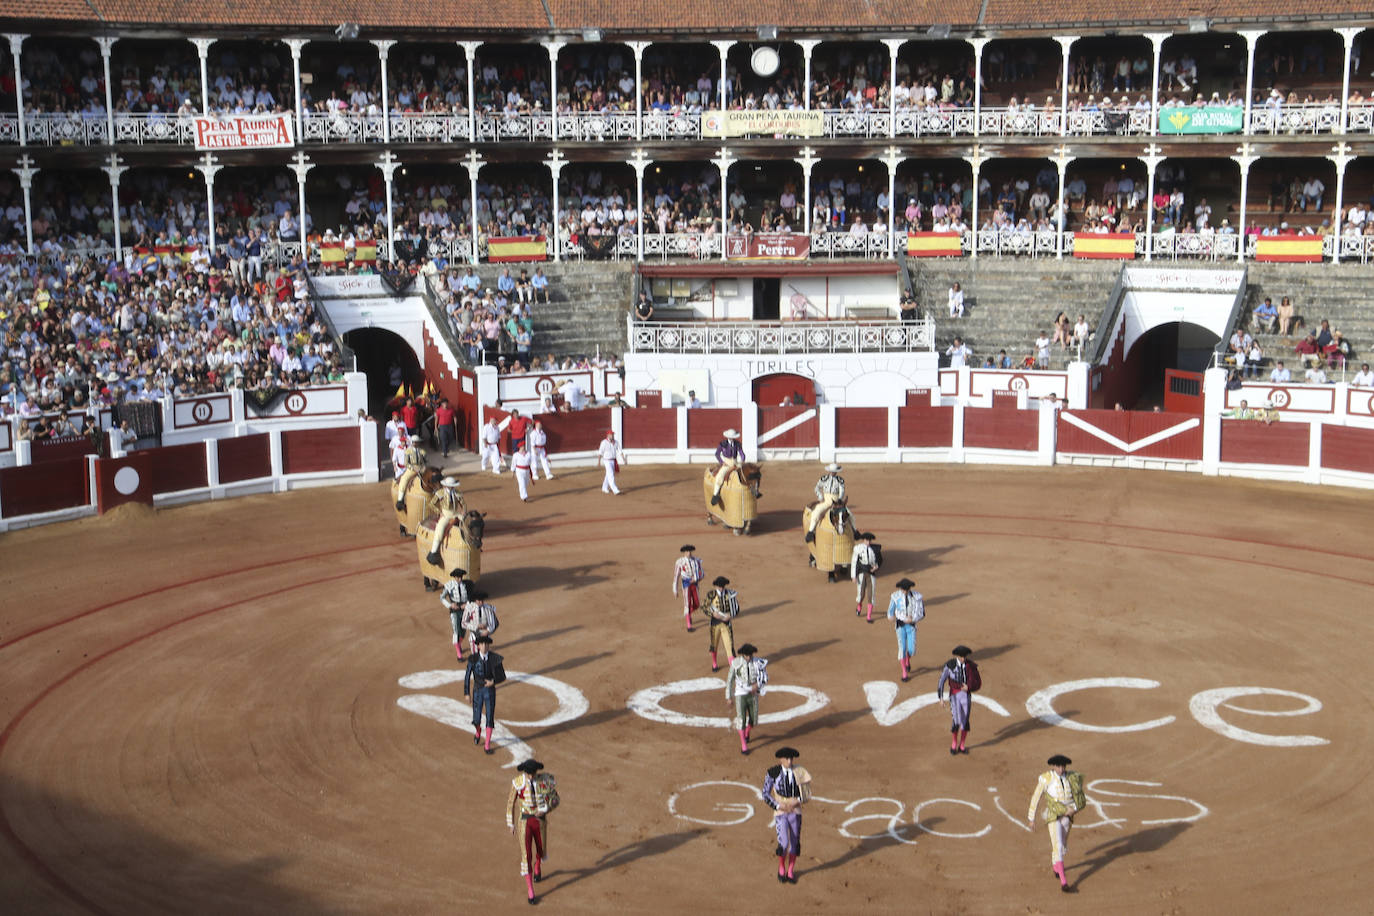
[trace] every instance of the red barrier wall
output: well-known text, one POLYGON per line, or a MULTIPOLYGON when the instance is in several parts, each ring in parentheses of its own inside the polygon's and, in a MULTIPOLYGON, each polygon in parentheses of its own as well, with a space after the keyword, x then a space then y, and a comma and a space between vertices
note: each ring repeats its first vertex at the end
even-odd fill
POLYGON ((227 439, 219 439, 216 443, 220 483, 225 484, 272 476, 269 437, 266 433, 227 439))
POLYGON ((1305 423, 1280 423, 1270 426, 1251 420, 1222 420, 1220 461, 1227 463, 1243 463, 1294 466, 1307 466, 1309 459, 1310 425, 1305 423))
POLYGON ((149 506, 153 504, 153 450, 129 452, 119 459, 100 459, 96 461, 95 477, 97 510, 101 514, 126 503, 141 503, 149 506), (121 485, 129 492, 120 492, 121 485))
POLYGON ((60 460, 79 458, 95 452, 88 437, 77 435, 54 440, 42 440, 32 442, 31 447, 32 464, 37 464, 60 460))
POLYGON ((476 378, 473 373, 460 369, 456 376, 450 373, 444 360, 428 329, 424 328, 422 332, 424 349, 423 358, 423 368, 426 378, 438 391, 441 397, 448 398, 458 417, 457 443, 464 449, 477 450, 479 427, 476 390, 476 378), (464 393, 463 378, 469 379, 471 393, 464 393))
POLYGON ((898 409, 898 440, 900 446, 908 448, 948 448, 952 445, 953 407, 908 406, 898 409))
MULTIPOLYGON (((815 448, 819 446, 819 416, 813 417, 766 441, 760 441, 760 448, 776 449, 781 448, 815 448)), ((806 406, 789 406, 785 407, 759 407, 758 432, 761 440, 771 430, 787 421, 814 409, 806 406)))
POLYGON ((837 407, 835 413, 835 435, 837 447, 887 447, 887 408, 853 407, 837 407))
POLYGON ((1323 425, 1322 466, 1326 468, 1366 473, 1374 473, 1374 430, 1356 427, 1344 427, 1323 425))
MULTIPOLYGON (((1087 432, 1068 422, 1062 413, 1058 422, 1057 451, 1063 453, 1119 456, 1128 454, 1139 457, 1202 460, 1202 423, 1155 443, 1132 451, 1126 451, 1087 432)), ((1154 413, 1108 410, 1072 411, 1073 416, 1130 445, 1156 433, 1164 431, 1201 417, 1175 413, 1154 413)))
POLYGON ((87 461, 83 458, 65 458, 34 465, 0 469, 0 509, 5 517, 55 511, 89 504, 89 489, 87 475, 87 461))
POLYGON ((738 431, 742 425, 742 411, 738 408, 699 408, 688 410, 688 447, 700 449, 714 449, 720 442, 724 430, 732 428, 738 431))
POLYGON ((308 473, 361 468, 361 439, 356 427, 336 428, 296 430, 283 431, 281 435, 282 459, 283 474, 308 473))
POLYGON ((677 448, 677 410, 670 408, 637 408, 623 410, 624 437, 623 448, 647 448, 664 449, 677 448))
MULTIPOLYGON (((611 408, 596 408, 568 413, 538 415, 548 436, 547 451, 551 454, 584 451, 595 451, 611 426, 611 408)), ((635 411, 626 411, 627 415, 635 411)))
POLYGON ((205 446, 201 443, 156 448, 135 454, 148 454, 150 462, 150 483, 153 493, 160 494, 208 486, 205 446))
POLYGON ((964 414, 964 447, 969 448, 985 448, 1027 451, 1035 451, 1038 447, 1038 411, 1026 411, 995 410, 988 408, 966 408, 964 414))

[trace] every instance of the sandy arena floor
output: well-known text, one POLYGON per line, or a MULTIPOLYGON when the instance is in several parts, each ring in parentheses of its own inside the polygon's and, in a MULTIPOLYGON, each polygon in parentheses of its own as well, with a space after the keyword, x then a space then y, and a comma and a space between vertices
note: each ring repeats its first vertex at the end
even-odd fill
MULTIPOLYGON (((1369 610, 1374 591, 1370 493, 1139 472, 856 466, 846 472, 856 516, 884 545, 879 612, 898 577, 912 575, 927 600, 913 681, 900 685, 891 626, 854 618, 851 589, 807 568, 797 514, 815 479, 812 465, 769 465, 755 534, 738 538, 704 524, 699 467, 628 467, 622 497, 602 496, 596 471, 571 471, 519 503, 510 477, 466 475, 469 505, 490 512, 483 581, 503 621, 496 641, 511 670, 540 677, 500 688, 497 714, 558 778, 564 805, 551 817, 551 853, 540 905, 557 911, 622 912, 1275 913, 1366 911, 1374 813, 1369 610), (640 690, 710 676, 705 627, 686 634, 668 582, 681 542, 696 543, 709 577, 726 573, 742 593, 736 640, 755 642, 772 664, 762 711, 791 717, 759 726, 754 754, 742 757, 733 731, 647 720, 626 705, 640 690), (1045 828, 1025 829, 1026 802, 1046 756, 1069 753, 1096 803, 1072 833, 1069 861, 1077 896, 1061 895, 1050 871, 1045 828), (807 808, 798 885, 777 885, 770 820, 756 790, 781 743, 798 746, 819 798, 807 808), (934 690, 937 669, 958 641, 973 646, 993 708, 976 706, 970 755, 949 757, 947 712, 908 701, 934 690), (1051 727, 1026 711, 1033 693, 1091 678, 1142 678, 1136 689, 1081 689, 1051 701, 1069 723, 1135 729, 1111 733, 1051 727), (1226 700, 1207 728, 1208 690, 1262 686, 1314 696, 1323 708, 1303 716, 1304 698, 1252 695, 1226 700), (1229 728, 1287 739, 1274 747, 1220 733, 1229 728)), ((489 912, 526 911, 517 851, 501 816, 517 747, 487 756, 471 744, 444 611, 419 585, 414 542, 399 540, 384 485, 296 492, 160 511, 134 510, 0 537, 0 909, 7 913, 442 913, 477 904, 489 912)), ((661 700, 680 719, 728 715, 722 690, 714 687, 661 700)))

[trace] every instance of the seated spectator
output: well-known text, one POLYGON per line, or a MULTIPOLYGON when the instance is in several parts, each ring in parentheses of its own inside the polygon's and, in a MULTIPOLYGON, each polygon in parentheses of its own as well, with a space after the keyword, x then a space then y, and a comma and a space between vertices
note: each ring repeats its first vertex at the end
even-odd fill
POLYGON ((1366 362, 1361 364, 1360 370, 1351 380, 1351 385, 1356 387, 1369 388, 1374 387, 1374 372, 1371 372, 1370 365, 1366 362))
POLYGON ((1265 297, 1264 301, 1254 309, 1252 314, 1255 322, 1256 329, 1271 333, 1275 331, 1279 313, 1272 301, 1272 297, 1265 297))
POLYGON ((1307 336, 1301 340, 1295 347, 1295 351, 1302 359, 1305 364, 1315 361, 1321 361, 1320 357, 1321 349, 1317 341, 1317 330, 1310 330, 1307 336))
POLYGON ((1283 296, 1278 310, 1279 328, 1279 333, 1285 336, 1290 335, 1295 326, 1305 326, 1305 322, 1295 315, 1295 310, 1290 297, 1283 296))
POLYGON ((1287 383, 1291 382, 1291 373, 1283 361, 1278 361, 1270 374, 1270 381, 1276 383, 1287 383))
POLYGON ((1320 361, 1309 366, 1305 373, 1305 381, 1310 384, 1327 384, 1329 379, 1325 371, 1324 364, 1320 361))

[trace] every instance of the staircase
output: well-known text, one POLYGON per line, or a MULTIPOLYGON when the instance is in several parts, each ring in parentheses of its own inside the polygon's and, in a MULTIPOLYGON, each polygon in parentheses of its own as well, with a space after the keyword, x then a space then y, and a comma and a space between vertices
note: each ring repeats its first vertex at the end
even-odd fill
MULTIPOLYGON (((1374 312, 1368 308, 1370 282, 1374 274, 1370 265, 1352 264, 1278 264, 1252 263, 1249 267, 1246 304, 1248 309, 1241 322, 1256 336, 1265 355, 1265 376, 1275 360, 1282 359, 1293 373, 1295 381, 1301 380, 1301 367, 1293 348, 1309 329, 1319 328, 1321 319, 1328 320, 1333 331, 1339 330, 1349 342, 1354 354, 1351 372, 1358 370, 1359 362, 1374 358, 1374 312), (1292 299, 1296 314, 1306 322, 1306 328, 1298 328, 1291 336, 1257 333, 1247 311, 1259 305, 1269 295, 1277 307, 1285 294, 1292 299)), ((1327 373, 1335 380, 1340 379, 1339 370, 1327 373)))
MULTIPOLYGON (((936 320, 936 348, 942 355, 957 333, 974 352, 970 365, 978 365, 1004 348, 1017 365, 1034 351, 1033 343, 1043 330, 1053 337, 1052 320, 1061 309, 1075 322, 1079 314, 1086 314, 1090 327, 1095 329, 1120 270, 1119 261, 1101 261, 1006 258, 944 260, 908 258, 907 264, 923 314, 936 320), (965 318, 952 320, 948 315, 947 295, 954 281, 959 281, 965 294, 965 318)), ((1060 350, 1056 344, 1051 352, 1051 369, 1061 369, 1077 356, 1074 349, 1060 350)))
POLYGON ((597 352, 619 356, 627 350, 626 317, 633 303, 634 261, 598 261, 594 262, 568 262, 542 265, 549 280, 550 304, 537 303, 535 307, 535 352, 559 355, 593 355, 597 352))
MULTIPOLYGON (((538 356, 552 353, 557 356, 593 356, 598 352, 620 356, 627 348, 625 315, 632 309, 634 262, 598 262, 548 262, 540 264, 549 280, 550 303, 537 301, 534 306, 534 353, 538 356)), ((495 287, 504 265, 481 264, 476 271, 484 286, 495 287)), ((520 267, 526 267, 533 274, 533 265, 513 264, 512 276, 518 276, 520 267)))

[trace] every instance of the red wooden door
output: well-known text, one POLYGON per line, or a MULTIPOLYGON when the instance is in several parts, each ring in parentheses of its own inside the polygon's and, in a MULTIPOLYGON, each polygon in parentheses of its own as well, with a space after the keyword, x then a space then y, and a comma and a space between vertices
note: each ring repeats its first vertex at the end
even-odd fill
POLYGON ((1164 411, 1198 414, 1203 413, 1203 374, 1171 369, 1165 369, 1164 404, 1164 411))

